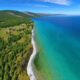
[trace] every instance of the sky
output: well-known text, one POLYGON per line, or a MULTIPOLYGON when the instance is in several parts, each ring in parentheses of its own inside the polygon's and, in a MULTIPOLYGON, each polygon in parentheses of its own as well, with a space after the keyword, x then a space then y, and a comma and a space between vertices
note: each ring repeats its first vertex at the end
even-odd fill
POLYGON ((53 14, 51 13, 58 14, 71 14, 75 15, 73 14, 80 15, 80 0, 0 0, 0 10, 14 10, 23 11, 27 11, 39 13, 50 13, 53 14))

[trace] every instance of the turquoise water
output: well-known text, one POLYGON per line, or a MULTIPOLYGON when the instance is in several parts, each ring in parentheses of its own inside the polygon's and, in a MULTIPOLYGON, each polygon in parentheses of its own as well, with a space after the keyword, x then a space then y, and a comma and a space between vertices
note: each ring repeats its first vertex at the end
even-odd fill
POLYGON ((34 61, 35 70, 38 80, 80 80, 80 17, 78 16, 57 16, 55 17, 46 17, 33 19, 35 23, 35 39, 37 46, 37 52, 38 52, 36 57, 34 61))

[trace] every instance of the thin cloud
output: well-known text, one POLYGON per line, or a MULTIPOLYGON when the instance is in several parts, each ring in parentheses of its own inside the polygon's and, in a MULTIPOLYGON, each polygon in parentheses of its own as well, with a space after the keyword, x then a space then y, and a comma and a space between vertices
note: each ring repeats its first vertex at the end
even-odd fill
POLYGON ((70 5, 72 3, 68 0, 40 0, 40 1, 52 3, 63 5, 70 5))
POLYGON ((39 4, 34 4, 35 7, 48 7, 50 6, 39 4))
POLYGON ((44 7, 45 8, 50 7, 48 5, 40 4, 27 4, 27 6, 39 7, 44 7))

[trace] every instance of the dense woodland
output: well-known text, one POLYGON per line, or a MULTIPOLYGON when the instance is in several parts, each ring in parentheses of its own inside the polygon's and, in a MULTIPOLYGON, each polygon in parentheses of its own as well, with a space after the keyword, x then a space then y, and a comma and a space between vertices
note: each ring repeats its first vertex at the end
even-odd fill
POLYGON ((13 10, 14 13, 9 13, 2 11, 0 11, 0 80, 29 80, 29 78, 27 74, 26 68, 29 58, 32 53, 33 47, 32 49, 31 39, 32 35, 33 21, 32 22, 29 18, 28 19, 26 14, 26 18, 24 14, 20 13, 23 16, 18 15, 18 14, 17 12, 15 16, 14 12, 15 13, 13 10))

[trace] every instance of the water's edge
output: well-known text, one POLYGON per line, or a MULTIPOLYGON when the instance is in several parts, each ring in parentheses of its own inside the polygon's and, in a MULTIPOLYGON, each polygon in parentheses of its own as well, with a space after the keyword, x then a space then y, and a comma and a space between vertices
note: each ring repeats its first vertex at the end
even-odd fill
POLYGON ((37 79, 34 72, 32 65, 32 63, 36 55, 37 51, 36 52, 36 47, 34 39, 34 28, 32 31, 32 37, 31 41, 33 46, 33 52, 31 56, 30 57, 27 67, 27 73, 30 78, 30 80, 37 80, 37 79))

